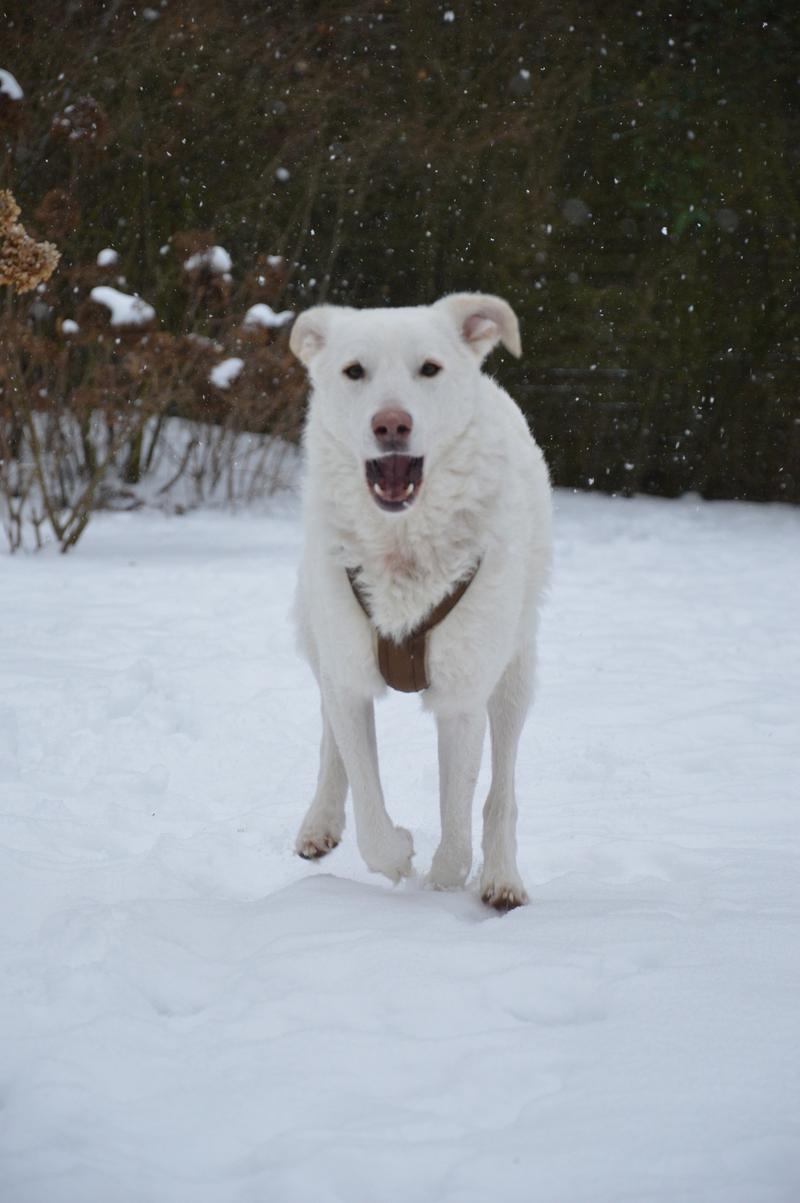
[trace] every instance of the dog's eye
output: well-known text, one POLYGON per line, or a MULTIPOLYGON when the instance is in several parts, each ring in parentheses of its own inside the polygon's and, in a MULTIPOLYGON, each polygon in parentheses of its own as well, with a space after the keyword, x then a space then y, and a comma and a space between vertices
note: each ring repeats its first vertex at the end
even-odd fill
POLYGON ((365 373, 365 370, 361 364, 357 362, 355 362, 343 369, 344 374, 351 380, 358 380, 364 377, 365 373))
POLYGON ((429 360, 424 362, 420 369, 420 375, 427 377, 435 377, 441 370, 441 365, 429 360))

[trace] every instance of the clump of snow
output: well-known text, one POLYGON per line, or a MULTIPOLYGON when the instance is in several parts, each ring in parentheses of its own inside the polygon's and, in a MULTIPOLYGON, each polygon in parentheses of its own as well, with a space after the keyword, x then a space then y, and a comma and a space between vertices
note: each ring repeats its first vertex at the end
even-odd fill
POLYGON ((66 336, 70 336, 78 333, 80 328, 78 324, 72 319, 67 318, 62 321, 61 328, 62 333, 66 336))
POLYGON ((244 366, 244 360, 238 357, 230 357, 215 365, 210 372, 209 381, 218 388, 227 390, 241 372, 244 366))
POLYGON ((443 20, 447 23, 451 23, 455 21, 455 12, 452 10, 446 10, 443 15, 443 20))
POLYGON ((98 254, 96 262, 99 267, 110 267, 116 265, 119 259, 119 254, 111 247, 102 249, 98 254))
POLYGON ((229 273, 232 268, 232 261, 230 255, 223 247, 215 245, 203 251, 197 252, 188 258, 184 263, 185 270, 190 272, 202 269, 206 269, 215 274, 222 274, 229 273))
POLYGON ((276 268, 283 264, 284 260, 283 256, 279 255, 267 255, 267 261, 268 265, 274 268, 276 268))
POLYGON ((281 182, 285 182, 289 180, 290 176, 290 172, 285 167, 278 167, 275 173, 276 179, 281 182))
POLYGON ((243 326, 251 328, 278 328, 291 321, 294 316, 294 311, 286 310, 276 313, 267 303, 256 303, 248 309, 243 320, 243 326))
POLYGON ((4 69, 0 69, 0 95, 6 95, 13 101, 18 101, 24 99, 24 93, 18 82, 12 73, 4 69))
POLYGON ((131 326, 144 325, 155 319, 156 315, 155 310, 139 296, 126 294, 110 286, 97 286, 90 291, 90 299, 108 308, 111 315, 111 325, 116 326, 131 326))

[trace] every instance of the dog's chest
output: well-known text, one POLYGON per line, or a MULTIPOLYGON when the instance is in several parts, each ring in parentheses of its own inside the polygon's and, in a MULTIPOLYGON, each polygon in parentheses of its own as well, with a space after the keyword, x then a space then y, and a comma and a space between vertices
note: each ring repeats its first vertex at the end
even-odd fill
POLYGON ((386 553, 383 557, 382 574, 399 582, 419 579, 420 573, 420 567, 416 557, 406 549, 396 549, 386 553))
POLYGON ((485 532, 480 532, 479 513, 460 507, 445 513, 434 495, 422 499, 402 523, 395 526, 387 523, 383 515, 360 512, 357 516, 343 511, 338 515, 337 532, 341 558, 346 568, 356 570, 368 602, 373 621, 380 632, 389 637, 401 638, 418 625, 464 575, 474 567, 485 551, 485 532))
POLYGON ((378 566, 362 566, 360 577, 366 592, 373 621, 380 632, 388 636, 401 636, 416 626, 428 612, 446 586, 442 586, 428 574, 421 572, 417 562, 405 558, 401 563, 393 561, 390 565, 384 557, 378 566))

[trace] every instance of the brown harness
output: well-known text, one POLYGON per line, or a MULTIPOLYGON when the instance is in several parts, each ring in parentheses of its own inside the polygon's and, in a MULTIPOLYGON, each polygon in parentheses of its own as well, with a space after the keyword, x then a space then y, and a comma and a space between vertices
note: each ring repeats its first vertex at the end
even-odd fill
POLYGON ((357 569, 346 569, 354 595, 373 626, 376 635, 378 664, 382 677, 391 688, 403 692, 419 692, 429 687, 426 659, 427 634, 450 613, 464 594, 480 568, 480 561, 467 577, 458 583, 452 591, 431 611, 429 615, 398 643, 382 634, 375 628, 363 591, 357 580, 357 569))

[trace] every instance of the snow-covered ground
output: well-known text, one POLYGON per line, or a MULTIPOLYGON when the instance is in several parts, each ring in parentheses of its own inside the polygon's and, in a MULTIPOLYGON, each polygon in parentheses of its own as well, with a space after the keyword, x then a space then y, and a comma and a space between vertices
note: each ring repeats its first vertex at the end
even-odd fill
MULTIPOLYGON (((97 518, 74 554, 0 558, 0 944, 0 1198, 6 1203, 743 1203, 795 1203, 800 1196, 800 742, 798 694, 800 513, 780 508, 559 495, 556 575, 543 626, 541 689, 519 764, 521 864, 533 904, 501 918, 483 908, 475 893, 431 894, 418 878, 395 889, 362 866, 351 836, 319 867, 292 856, 293 834, 313 790, 319 721, 315 685, 295 655, 288 614, 300 538, 295 502, 278 501, 265 513, 126 514, 97 518)), ((437 839, 435 732, 414 699, 395 695, 378 707, 384 774, 392 816, 415 831, 418 870, 425 871, 437 839)))

